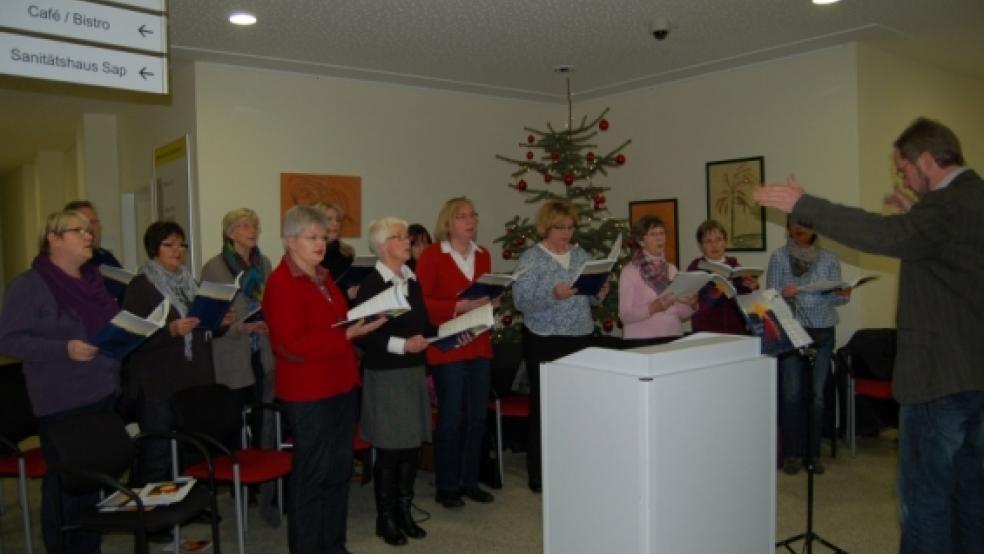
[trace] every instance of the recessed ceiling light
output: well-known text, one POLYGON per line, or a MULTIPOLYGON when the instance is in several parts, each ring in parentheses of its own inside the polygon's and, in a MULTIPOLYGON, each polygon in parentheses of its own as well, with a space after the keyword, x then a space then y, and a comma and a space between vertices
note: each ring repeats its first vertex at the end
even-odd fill
POLYGON ((251 13, 247 12, 234 12, 229 15, 229 21, 236 25, 246 26, 255 24, 257 20, 256 16, 251 13))
POLYGON ((836 3, 840 1, 841 0, 812 0, 813 4, 818 5, 827 5, 836 3))

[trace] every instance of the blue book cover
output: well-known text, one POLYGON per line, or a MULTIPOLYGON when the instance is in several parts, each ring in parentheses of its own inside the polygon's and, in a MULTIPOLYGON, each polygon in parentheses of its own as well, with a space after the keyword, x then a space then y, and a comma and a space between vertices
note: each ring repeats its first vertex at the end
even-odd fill
POLYGON ((239 280, 242 274, 241 272, 232 283, 219 283, 204 281, 199 284, 198 291, 187 313, 187 317, 196 317, 200 320, 198 328, 215 331, 219 328, 235 297, 239 290, 239 280))
POLYGON ((595 296, 609 279, 610 273, 603 273, 583 274, 578 277, 572 285, 573 288, 577 289, 577 294, 582 295, 595 296))
POLYGON ((170 307, 169 301, 165 299, 147 318, 142 318, 125 310, 120 312, 89 340, 90 344, 99 348, 100 352, 115 359, 122 359, 141 344, 148 337, 163 327, 166 322, 167 314, 170 307))
POLYGON ((335 278, 335 282, 338 287, 343 290, 358 285, 375 269, 375 265, 377 260, 377 256, 356 256, 351 266, 340 275, 335 278))

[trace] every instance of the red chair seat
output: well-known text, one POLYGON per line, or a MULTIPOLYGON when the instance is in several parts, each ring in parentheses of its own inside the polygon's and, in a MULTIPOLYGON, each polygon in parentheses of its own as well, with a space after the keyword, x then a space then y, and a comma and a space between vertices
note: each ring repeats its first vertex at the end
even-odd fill
POLYGON ((354 433, 353 446, 353 451, 358 452, 363 451, 372 448, 372 445, 361 437, 361 429, 359 424, 356 424, 354 433))
MULTIPOLYGON (((236 450, 235 455, 240 467, 240 481, 245 484, 261 483, 285 476, 291 472, 292 464, 292 453, 288 452, 253 449, 236 450)), ((226 455, 213 459, 216 479, 222 481, 234 481, 232 459, 226 455)), ((208 477, 207 467, 204 462, 187 468, 184 473, 199 479, 204 479, 208 477)))
MULTIPOLYGON (((30 478, 39 478, 44 476, 47 472, 47 465, 40 448, 32 448, 23 452, 25 460, 26 472, 26 476, 30 478)), ((0 456, 0 474, 14 476, 18 475, 18 471, 17 456, 8 455, 6 456, 0 456)))
POLYGON ((893 399, 891 381, 865 379, 856 379, 854 383, 856 395, 870 397, 880 399, 888 400, 893 399))
MULTIPOLYGON (((530 401, 529 396, 509 396, 500 400, 501 415, 504 417, 529 417, 530 409, 530 401)), ((489 407, 494 410, 494 400, 489 407)))

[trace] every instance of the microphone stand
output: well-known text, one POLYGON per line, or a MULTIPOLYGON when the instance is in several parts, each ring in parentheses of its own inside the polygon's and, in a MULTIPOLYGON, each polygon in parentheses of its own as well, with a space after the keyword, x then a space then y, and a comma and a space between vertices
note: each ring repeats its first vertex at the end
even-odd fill
MULTIPOLYGON (((815 465, 815 460, 811 455, 814 438, 813 382, 814 364, 816 356, 816 349, 807 347, 800 347, 797 354, 806 359, 806 402, 807 444, 803 454, 803 463, 807 473, 807 512, 806 531, 777 542, 776 549, 784 547, 791 553, 796 553, 791 545, 800 540, 804 541, 803 553, 812 554, 812 542, 817 541, 837 554, 847 554, 847 552, 826 540, 813 530, 814 487, 815 465)), ((794 309, 799 312, 797 303, 793 300, 794 309)), ((821 453, 818 447, 817 459, 821 453)))

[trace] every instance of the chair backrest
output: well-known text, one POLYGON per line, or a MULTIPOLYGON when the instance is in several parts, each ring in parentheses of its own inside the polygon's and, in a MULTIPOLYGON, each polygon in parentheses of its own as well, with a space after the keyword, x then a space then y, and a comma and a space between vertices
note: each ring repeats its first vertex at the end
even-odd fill
MULTIPOLYGON (((112 411, 57 418, 46 427, 58 459, 58 464, 73 469, 102 473, 118 479, 133 461, 135 450, 134 443, 125 428, 125 424, 118 414, 112 411)), ((89 493, 98 490, 101 485, 97 482, 71 475, 62 475, 62 485, 67 491, 77 494, 89 493)))
POLYGON ((850 369, 855 378, 864 378, 884 380, 891 380, 893 372, 896 349, 896 330, 889 328, 879 329, 861 329, 855 332, 849 341, 841 350, 849 356, 850 369))
POLYGON ((174 419, 174 426, 176 431, 202 433, 211 437, 224 444, 236 444, 241 429, 242 419, 239 405, 233 392, 225 384, 208 384, 184 389, 173 394, 170 401, 174 419))
MULTIPOLYGON (((27 391, 25 380, 20 363, 0 367, 0 436, 15 444, 38 433, 38 420, 33 411, 27 391)), ((0 454, 5 453, 0 445, 0 454)))

